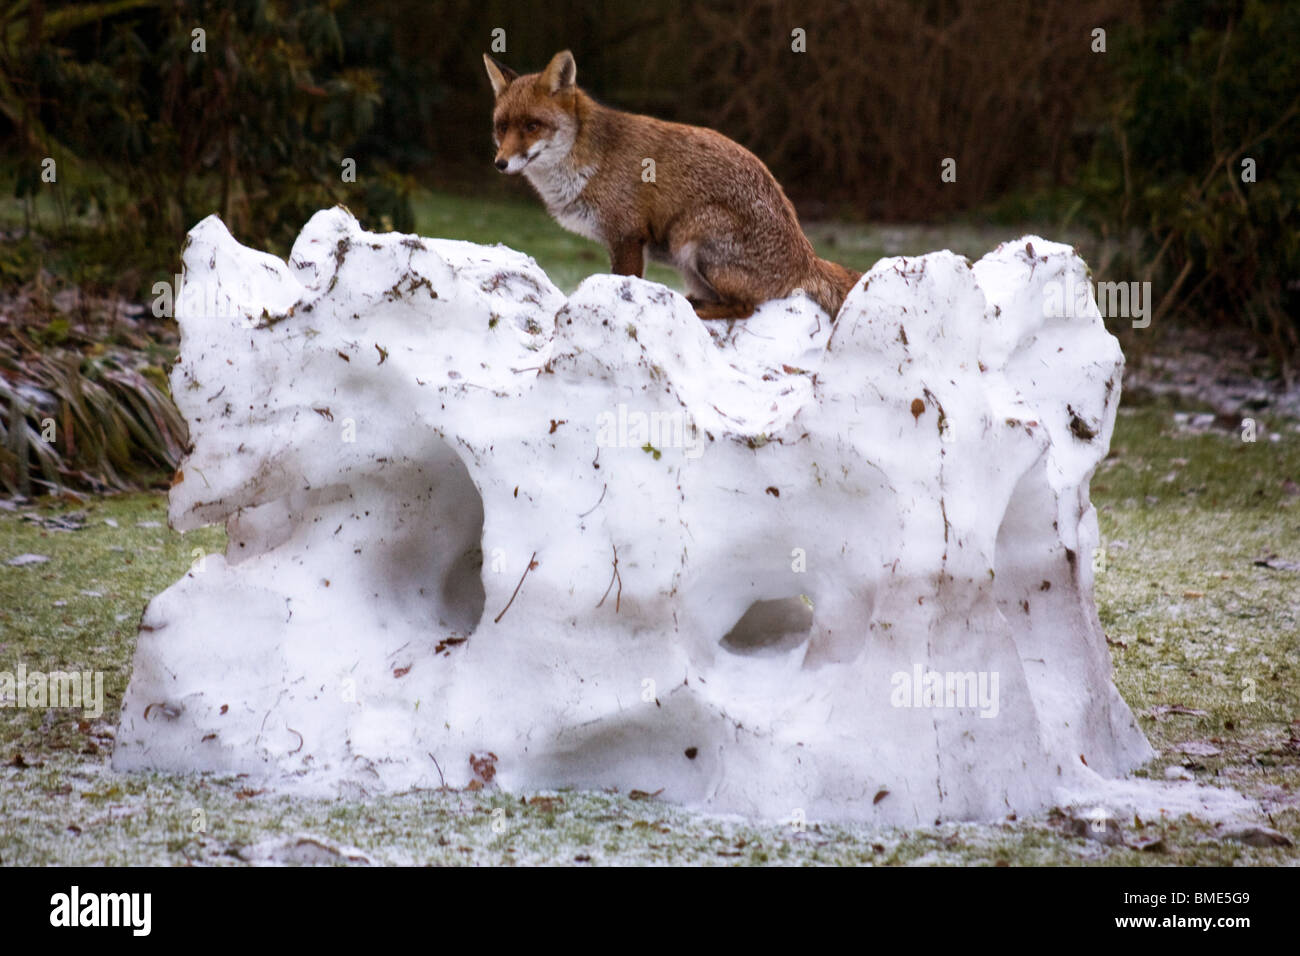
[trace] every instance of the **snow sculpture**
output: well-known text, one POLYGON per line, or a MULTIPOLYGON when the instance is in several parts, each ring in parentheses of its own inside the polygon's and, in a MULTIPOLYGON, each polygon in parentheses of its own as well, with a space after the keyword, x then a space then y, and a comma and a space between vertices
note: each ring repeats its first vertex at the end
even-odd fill
POLYGON ((1097 529, 1087 481, 1109 447, 1123 358, 1087 290, 1085 267, 1069 248, 1033 236, 1000 247, 974 265, 949 252, 882 260, 858 283, 835 324, 802 295, 764 305, 751 320, 709 328, 667 287, 630 277, 592 276, 567 301, 530 258, 503 248, 364 231, 343 208, 314 215, 285 261, 240 246, 214 216, 191 231, 178 307, 183 347, 171 381, 194 444, 170 491, 170 522, 180 530, 225 521, 229 551, 206 557, 147 607, 114 753, 118 769, 221 770, 318 790, 494 785, 521 790, 560 787, 640 789, 686 805, 775 819, 854 819, 906 825, 1034 812, 1061 791, 1121 775, 1153 755, 1115 687, 1091 592, 1097 529))

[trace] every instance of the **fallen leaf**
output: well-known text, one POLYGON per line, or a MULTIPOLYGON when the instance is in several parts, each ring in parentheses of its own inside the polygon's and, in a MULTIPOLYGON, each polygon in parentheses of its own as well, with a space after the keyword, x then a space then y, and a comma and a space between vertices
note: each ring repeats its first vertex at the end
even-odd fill
POLYGON ((469 758, 470 765, 475 775, 485 784, 490 784, 495 777, 497 757, 496 753, 489 752, 484 754, 471 754, 469 758))

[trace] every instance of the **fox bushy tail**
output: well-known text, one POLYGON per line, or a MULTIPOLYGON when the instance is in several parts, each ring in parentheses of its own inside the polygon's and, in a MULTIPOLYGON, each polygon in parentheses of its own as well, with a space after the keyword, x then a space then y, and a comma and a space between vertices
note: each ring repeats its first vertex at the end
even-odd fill
POLYGON ((809 296, 823 308, 834 320, 843 302, 862 274, 848 269, 836 263, 814 257, 810 273, 805 279, 802 286, 809 296))

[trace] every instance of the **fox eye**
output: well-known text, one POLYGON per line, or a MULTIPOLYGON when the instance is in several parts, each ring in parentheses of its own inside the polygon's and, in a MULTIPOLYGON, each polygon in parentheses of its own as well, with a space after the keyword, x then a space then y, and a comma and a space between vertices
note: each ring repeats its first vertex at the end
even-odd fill
POLYGON ((500 136, 504 135, 507 130, 507 124, 504 122, 498 122, 495 126, 495 132, 500 136))
POLYGON ((535 121, 528 121, 525 125, 525 132, 530 133, 535 133, 541 128, 541 124, 535 121))

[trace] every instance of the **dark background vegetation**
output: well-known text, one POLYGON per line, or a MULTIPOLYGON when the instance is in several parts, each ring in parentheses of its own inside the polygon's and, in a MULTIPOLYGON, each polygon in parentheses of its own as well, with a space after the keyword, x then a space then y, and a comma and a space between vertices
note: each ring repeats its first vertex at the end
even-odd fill
POLYGON ((18 320, 66 286, 147 303, 153 283, 174 274, 185 230, 217 211, 242 242, 284 254, 312 211, 345 202, 371 229, 413 229, 412 196, 428 187, 463 195, 526 195, 526 184, 498 176, 489 164, 491 94, 479 59, 500 27, 508 48, 497 57, 522 72, 539 69, 558 48, 575 51, 580 83, 608 105, 716 127, 765 159, 808 220, 1034 223, 1040 231, 1083 229, 1110 245, 1096 278, 1153 282, 1158 319, 1238 329, 1268 350, 1275 374, 1288 379, 1300 349, 1300 2, 1277 0, 766 0, 505 3, 498 0, 234 0, 112 0, 100 3, 0 2, 0 186, 19 216, 0 237, 0 297, 18 304, 0 330, 0 484, 27 490, 34 468, 50 486, 83 473, 93 486, 125 486, 142 451, 149 464, 172 462, 180 440, 164 406, 165 383, 140 374, 111 345, 145 350, 165 343, 166 332, 115 313, 108 341, 47 322, 18 320), (84 446, 74 469, 35 446, 41 411, 16 384, 23 374, 58 397, 58 417, 99 436, 84 446), (116 439, 94 423, 96 406, 138 404, 116 439), (57 162, 58 188, 40 179, 46 157, 57 162), (357 160, 357 182, 341 182, 342 158, 357 160), (957 183, 941 182, 940 162, 957 160, 957 183), (794 27, 807 31, 807 53, 790 51, 794 27), (193 28, 206 30, 206 54, 191 52, 193 28), (1258 182, 1241 182, 1244 158, 1255 160, 1258 182), (1106 53, 1091 49, 1097 27, 1106 29, 1106 53))

